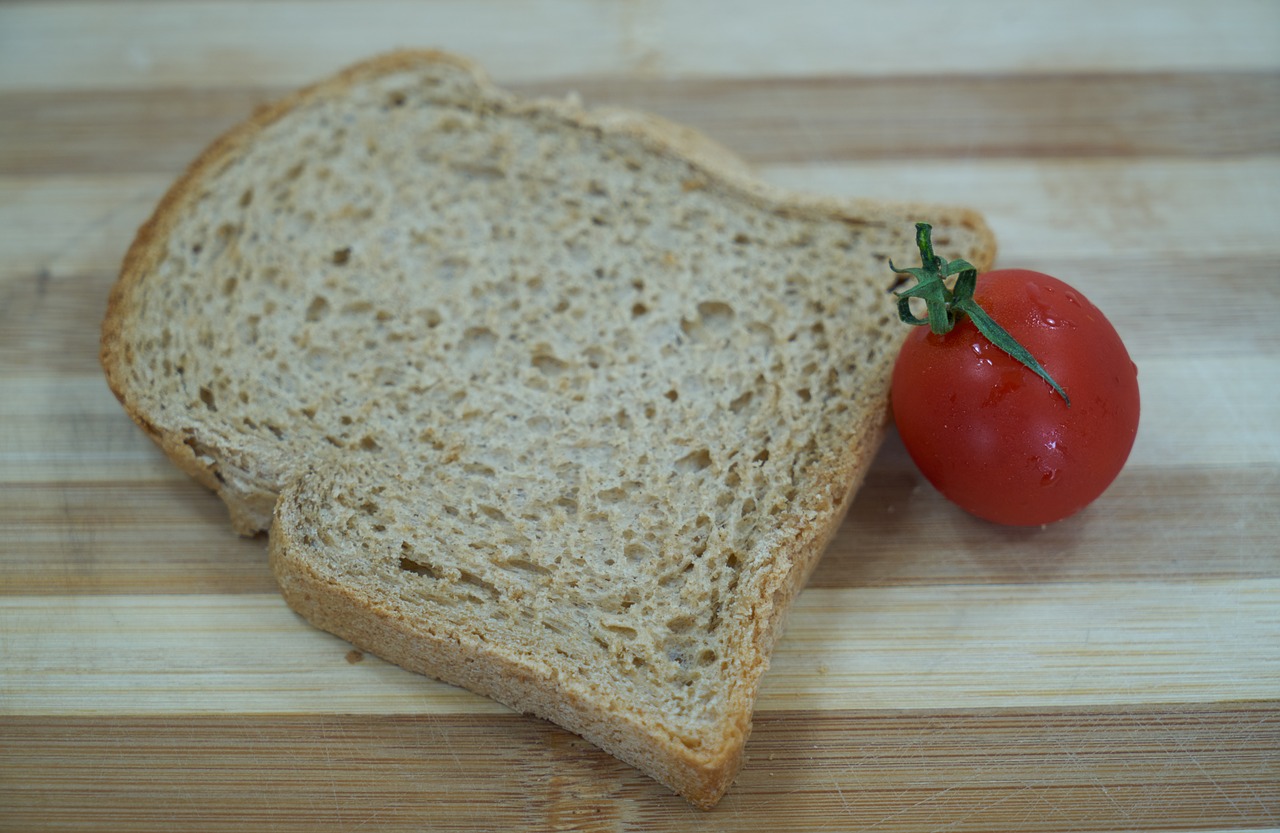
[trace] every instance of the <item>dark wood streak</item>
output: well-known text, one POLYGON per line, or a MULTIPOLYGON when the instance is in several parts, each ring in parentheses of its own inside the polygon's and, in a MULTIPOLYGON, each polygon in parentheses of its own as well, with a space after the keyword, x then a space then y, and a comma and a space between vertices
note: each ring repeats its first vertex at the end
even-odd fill
MULTIPOLYGON (((963 514, 890 454, 883 453, 807 586, 836 589, 971 584, 1050 584, 1064 582, 1193 582, 1280 578, 1280 553, 1274 548, 1275 526, 1266 522, 1280 487, 1280 472, 1273 467, 1175 470, 1133 468, 1125 471, 1108 496, 1078 516, 1043 530, 1001 529, 963 514), (1157 517, 1177 543, 1155 559, 1148 540, 1157 517), (1252 517, 1258 520, 1229 532, 1203 522, 1204 517, 1252 517), (954 552, 940 551, 938 541, 955 541, 954 552)), ((266 540, 235 537, 220 500, 175 469, 168 479, 100 482, 0 484, 0 529, 5 530, 5 546, 0 549, 0 595, 193 594, 273 593, 277 590, 266 563, 266 540)), ((142 453, 161 454, 144 444, 142 453)))
MULTIPOLYGON (((1207 73, 1055 74, 1021 76, 818 77, 743 79, 662 79, 571 77, 529 84, 501 77, 496 80, 519 94, 559 97, 576 91, 588 106, 607 104, 645 110, 698 128, 755 164, 879 159, 1109 157, 1177 156, 1212 157, 1273 153, 1280 149, 1280 73, 1207 73)), ((0 175, 178 172, 216 136, 286 90, 274 88, 124 91, 14 92, 0 94, 0 175)))
POLYGON ((1279 803, 1280 702, 931 713, 766 711, 757 715, 746 766, 729 795, 712 813, 699 812, 626 765, 548 723, 518 716, 285 715, 9 716, 0 722, 0 818, 24 831, 90 829, 171 830, 316 829, 583 830, 632 831, 696 827, 708 831, 756 829, 766 818, 793 832, 839 829, 982 831, 1014 825, 1021 831, 1112 830, 1121 818, 1125 829, 1240 828, 1273 824, 1279 803))

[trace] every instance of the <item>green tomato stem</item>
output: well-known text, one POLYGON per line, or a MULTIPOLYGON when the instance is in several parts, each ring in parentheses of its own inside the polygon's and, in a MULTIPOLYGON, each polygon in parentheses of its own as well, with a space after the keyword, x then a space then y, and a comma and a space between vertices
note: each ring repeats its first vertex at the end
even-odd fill
POLYGON ((922 268, 897 269, 890 260, 889 266, 896 273, 906 273, 915 277, 918 284, 906 290, 894 292, 898 299, 898 311, 901 322, 915 326, 928 325, 933 333, 944 336, 951 331, 962 316, 967 315, 981 334, 997 347, 1029 369, 1051 386, 1070 407, 1070 399, 1060 385, 1051 377, 1030 352, 980 307, 974 298, 977 279, 977 269, 964 260, 947 261, 934 253, 931 238, 931 224, 916 223, 916 242, 921 255, 922 268), (921 298, 926 303, 927 318, 918 318, 910 309, 910 298, 921 298), (946 287, 945 278, 958 274, 954 289, 946 287))

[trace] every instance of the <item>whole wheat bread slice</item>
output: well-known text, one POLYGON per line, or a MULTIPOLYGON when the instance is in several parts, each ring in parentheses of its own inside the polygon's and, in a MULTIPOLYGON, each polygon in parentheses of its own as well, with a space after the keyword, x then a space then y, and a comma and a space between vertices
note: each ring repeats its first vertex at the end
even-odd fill
POLYGON ((614 110, 585 111, 576 101, 522 101, 493 87, 473 64, 443 53, 399 52, 363 63, 263 110, 209 147, 167 194, 128 252, 104 325, 101 360, 124 408, 180 466, 223 498, 240 533, 270 529, 270 560, 287 602, 310 621, 384 658, 556 722, 652 775, 702 808, 715 805, 739 769, 757 689, 789 607, 843 516, 883 436, 889 371, 904 329, 895 322, 887 261, 911 261, 915 220, 930 221, 940 253, 989 267, 995 244, 982 219, 970 210, 846 201, 785 194, 754 180, 731 154, 691 131, 648 116, 614 110))

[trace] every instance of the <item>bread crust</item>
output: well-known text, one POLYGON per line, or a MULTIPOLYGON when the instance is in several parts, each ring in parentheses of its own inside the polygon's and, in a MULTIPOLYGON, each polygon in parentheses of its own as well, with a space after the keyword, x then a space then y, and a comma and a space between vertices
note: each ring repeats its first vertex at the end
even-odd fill
POLYGON ((202 183, 214 177, 267 127, 318 96, 338 96, 361 80, 430 64, 444 64, 468 72, 490 93, 515 110, 551 112, 586 129, 636 138, 656 152, 687 160, 717 182, 770 209, 799 215, 838 216, 852 224, 897 221, 905 214, 935 217, 970 230, 978 241, 967 257, 982 271, 995 262, 995 240, 979 213, 968 209, 886 203, 792 194, 756 180, 737 156, 697 132, 652 116, 617 109, 585 110, 574 101, 519 101, 496 89, 473 62, 444 52, 406 50, 375 57, 263 108, 208 146, 164 195, 151 218, 139 228, 109 298, 102 330, 101 359, 110 387, 126 411, 182 470, 218 494, 229 507, 233 527, 243 535, 268 530, 271 567, 290 606, 313 623, 406 668, 475 690, 517 709, 553 720, 648 773, 703 809, 715 806, 739 770, 759 682, 790 607, 841 522, 879 446, 887 421, 888 372, 879 380, 878 407, 862 415, 852 435, 866 438, 859 446, 825 450, 821 488, 800 497, 769 539, 761 543, 773 567, 755 572, 743 590, 753 611, 751 636, 738 659, 742 671, 729 697, 720 747, 693 749, 640 713, 598 701, 548 669, 455 634, 435 633, 428 623, 408 620, 373 599, 318 574, 305 556, 308 547, 295 535, 302 522, 292 495, 308 475, 303 461, 258 458, 229 439, 203 434, 193 427, 160 423, 132 387, 129 370, 136 358, 129 328, 135 293, 156 271, 175 223, 196 199, 202 183))

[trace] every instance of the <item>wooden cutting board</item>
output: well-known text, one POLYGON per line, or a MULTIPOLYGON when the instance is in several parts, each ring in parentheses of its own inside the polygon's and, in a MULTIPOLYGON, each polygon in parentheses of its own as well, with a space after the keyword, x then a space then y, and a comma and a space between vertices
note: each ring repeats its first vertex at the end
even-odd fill
POLYGON ((0 4, 0 830, 722 830, 1033 831, 1280 828, 1280 31, 1280 5, 1267 2, 1009 2, 791 3, 407 2, 56 2, 0 4), (763 687, 745 769, 718 809, 700 813, 640 774, 560 729, 366 656, 301 622, 280 602, 265 563, 265 541, 235 538, 219 501, 175 471, 116 405, 96 365, 98 324, 123 251, 169 182, 210 139, 274 95, 392 46, 440 46, 477 58, 505 87, 643 108, 695 125, 748 158, 769 181, 823 193, 969 203, 986 213, 1001 242, 1000 264, 1041 269, 1074 283, 1112 317, 1140 368, 1143 420, 1130 464, 1103 499, 1078 517, 1042 530, 997 529, 951 508, 921 479, 893 435, 796 609, 763 687))

